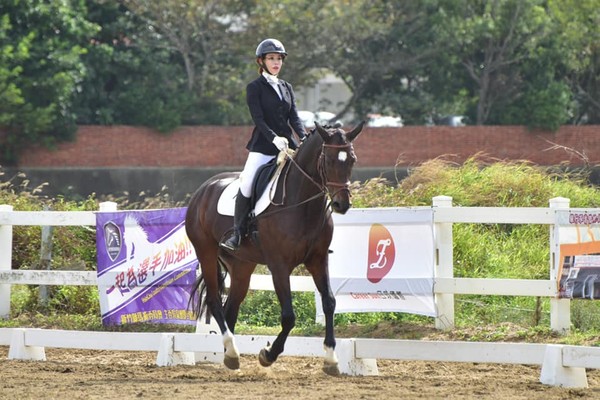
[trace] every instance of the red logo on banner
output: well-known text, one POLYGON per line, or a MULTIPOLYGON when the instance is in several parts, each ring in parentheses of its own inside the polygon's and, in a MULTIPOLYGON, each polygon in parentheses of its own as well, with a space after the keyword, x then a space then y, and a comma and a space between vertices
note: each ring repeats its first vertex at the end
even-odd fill
POLYGON ((395 259, 395 245, 391 234, 382 224, 372 224, 369 234, 368 260, 367 275, 368 280, 373 283, 377 283, 387 275, 393 266, 395 259))

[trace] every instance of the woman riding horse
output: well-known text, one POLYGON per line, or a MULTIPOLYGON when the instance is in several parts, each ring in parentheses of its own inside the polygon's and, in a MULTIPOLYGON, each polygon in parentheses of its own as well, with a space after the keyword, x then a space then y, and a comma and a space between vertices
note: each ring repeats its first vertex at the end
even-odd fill
POLYGON ((296 152, 289 160, 279 176, 274 195, 276 199, 265 210, 254 217, 252 223, 258 233, 243 241, 236 252, 225 250, 219 246, 220 238, 231 228, 231 217, 218 212, 218 203, 225 189, 237 180, 239 173, 222 173, 206 181, 191 198, 186 215, 186 231, 200 263, 201 273, 190 298, 197 298, 196 311, 199 316, 206 307, 215 320, 221 332, 225 349, 224 364, 231 369, 239 369, 239 355, 233 336, 240 306, 248 291, 251 276, 257 264, 266 265, 272 275, 273 285, 281 307, 281 330, 274 342, 261 350, 259 360, 262 366, 270 366, 283 351, 285 342, 295 323, 289 275, 301 263, 311 275, 321 298, 325 321, 325 372, 333 374, 338 373, 333 322, 335 303, 329 280, 328 257, 334 228, 331 211, 344 214, 351 207, 349 186, 352 169, 356 159, 352 143, 362 130, 364 122, 348 132, 336 127, 324 128, 317 124, 314 132, 308 135, 296 152), (230 287, 224 306, 223 299, 225 272, 230 274, 230 287))
POLYGON ((246 147, 249 152, 244 168, 240 176, 240 188, 236 198, 234 216, 233 232, 231 236, 220 244, 223 248, 233 251, 238 249, 245 230, 246 218, 250 210, 250 200, 254 179, 259 168, 273 159, 280 151, 289 148, 296 149, 297 145, 292 135, 292 126, 301 141, 305 136, 305 129, 298 115, 295 103, 295 97, 292 87, 289 83, 278 78, 285 58, 287 54, 282 43, 275 39, 266 39, 259 44, 256 50, 256 61, 259 66, 259 77, 247 85, 246 94, 247 102, 250 113, 255 125, 251 137, 246 147))

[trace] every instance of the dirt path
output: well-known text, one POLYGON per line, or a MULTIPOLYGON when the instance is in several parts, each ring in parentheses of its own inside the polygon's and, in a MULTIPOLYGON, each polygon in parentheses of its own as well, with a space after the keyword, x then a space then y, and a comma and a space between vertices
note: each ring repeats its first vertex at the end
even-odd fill
POLYGON ((600 370, 588 371, 589 389, 569 389, 546 386, 539 383, 540 367, 512 365, 431 362, 406 362, 382 360, 378 362, 380 377, 329 377, 321 371, 322 360, 317 358, 283 357, 269 369, 259 367, 255 357, 243 357, 240 372, 230 372, 221 365, 201 364, 193 366, 159 367, 155 365, 157 353, 143 352, 117 352, 55 349, 46 349, 47 361, 19 361, 7 359, 8 346, 0 346, 0 399, 134 399, 271 399, 381 399, 413 398, 426 399, 464 399, 468 398, 542 400, 574 398, 600 398, 600 370))

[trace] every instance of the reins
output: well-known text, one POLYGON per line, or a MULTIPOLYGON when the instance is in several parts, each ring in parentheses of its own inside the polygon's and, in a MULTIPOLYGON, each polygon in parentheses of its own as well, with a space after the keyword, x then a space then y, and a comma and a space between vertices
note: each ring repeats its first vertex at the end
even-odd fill
MULTIPOLYGON (((317 162, 317 170, 323 183, 318 182, 300 166, 293 156, 288 153, 284 153, 291 163, 295 167, 311 182, 319 189, 320 192, 300 202, 286 206, 284 206, 286 195, 287 179, 291 168, 287 168, 283 176, 282 191, 283 189, 281 203, 276 203, 271 200, 271 204, 284 207, 278 208, 269 212, 261 214, 261 216, 268 216, 291 208, 300 206, 323 196, 333 197, 340 191, 345 190, 349 192, 349 182, 332 182, 327 180, 327 175, 324 162, 326 155, 322 149, 317 162), (333 194, 329 192, 328 186, 340 187, 341 188, 333 193, 333 194)), ((327 144, 323 143, 321 148, 334 148, 341 149, 353 147, 351 143, 339 145, 327 144)), ((329 202, 326 209, 331 207, 331 202, 329 202)))
POLYGON ((262 213, 254 218, 256 218, 269 216, 292 208, 300 206, 316 199, 322 196, 326 196, 328 192, 327 191, 326 187, 325 187, 314 180, 296 161, 293 156, 292 156, 285 152, 287 158, 290 160, 291 164, 297 167, 300 172, 320 189, 318 193, 298 203, 293 204, 284 206, 286 195, 286 185, 288 176, 291 168, 287 168, 283 176, 282 189, 282 198, 280 203, 277 203, 272 200, 270 201, 272 205, 281 206, 281 208, 277 208, 271 211, 262 213))

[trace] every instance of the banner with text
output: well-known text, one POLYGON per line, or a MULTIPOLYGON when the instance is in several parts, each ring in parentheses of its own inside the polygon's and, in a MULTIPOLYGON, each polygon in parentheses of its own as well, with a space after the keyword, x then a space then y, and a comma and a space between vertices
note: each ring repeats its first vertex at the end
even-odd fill
MULTIPOLYGON (((329 261, 332 289, 336 299, 336 313, 353 312, 404 312, 430 316, 437 316, 433 290, 434 276, 434 247, 433 210, 429 208, 381 208, 379 209, 352 209, 345 215, 334 215, 335 228, 329 261)), ((321 316, 322 310, 319 296, 317 296, 317 312, 321 316)))
POLYGON ((187 307, 191 288, 196 279, 197 261, 194 250, 185 232, 184 224, 186 208, 173 209, 109 212, 97 212, 96 217, 96 235, 100 305, 103 324, 110 325, 144 322, 158 323, 197 324, 193 312, 187 307))
POLYGON ((600 299, 600 214, 595 210, 585 210, 571 209, 556 211, 557 242, 559 247, 559 264, 558 268, 559 298, 600 299))

